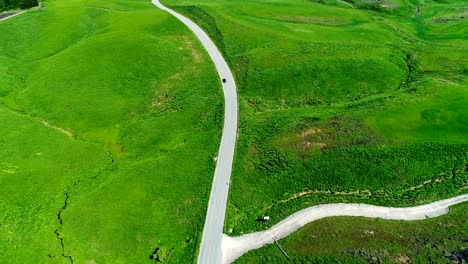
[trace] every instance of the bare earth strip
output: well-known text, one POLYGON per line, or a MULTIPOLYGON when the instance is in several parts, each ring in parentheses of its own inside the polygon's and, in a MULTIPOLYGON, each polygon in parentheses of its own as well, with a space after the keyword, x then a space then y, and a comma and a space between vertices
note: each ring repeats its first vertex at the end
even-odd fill
POLYGON ((224 123, 219 151, 208 206, 207 212, 198 259, 198 263, 205 264, 216 264, 222 262, 222 251, 221 247, 224 223, 233 159, 235 146, 237 135, 237 123, 238 117, 237 94, 235 81, 227 63, 213 42, 205 32, 196 24, 189 19, 166 7, 157 0, 152 0, 152 3, 162 10, 166 11, 178 19, 183 23, 194 33, 206 50, 211 58, 222 81, 225 104, 224 123))
POLYGON ((68 136, 73 138, 74 137, 73 133, 65 129, 55 126, 49 124, 46 120, 42 120, 42 124, 47 127, 58 131, 68 136))
POLYGON ((419 220, 436 217, 445 214, 449 211, 448 207, 463 202, 468 201, 468 193, 448 199, 439 201, 424 205, 404 208, 389 207, 385 207, 363 204, 346 204, 342 203, 317 205, 299 211, 267 230, 253 233, 236 237, 230 237, 223 234, 222 250, 223 248, 223 263, 231 263, 248 251, 259 248, 285 237, 309 223, 323 218, 339 216, 350 216, 376 218, 380 218, 390 220, 403 220, 408 221, 415 220, 419 220))

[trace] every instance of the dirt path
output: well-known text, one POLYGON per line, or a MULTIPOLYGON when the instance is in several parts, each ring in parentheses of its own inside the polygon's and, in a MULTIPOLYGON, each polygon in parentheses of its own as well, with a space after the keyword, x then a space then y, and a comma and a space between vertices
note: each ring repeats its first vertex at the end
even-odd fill
POLYGON ((244 235, 236 237, 231 237, 223 235, 222 247, 223 253, 223 263, 231 263, 238 258, 247 252, 254 249, 260 248, 268 244, 274 243, 274 239, 278 240, 287 236, 305 225, 309 223, 326 217, 343 216, 354 216, 374 218, 379 218, 391 220, 403 220, 407 221, 416 220, 421 220, 436 217, 448 213, 449 206, 468 201, 468 193, 448 199, 443 200, 420 206, 403 208, 385 207, 363 204, 345 204, 341 203, 335 204, 326 204, 314 206, 299 211, 267 230, 244 235))

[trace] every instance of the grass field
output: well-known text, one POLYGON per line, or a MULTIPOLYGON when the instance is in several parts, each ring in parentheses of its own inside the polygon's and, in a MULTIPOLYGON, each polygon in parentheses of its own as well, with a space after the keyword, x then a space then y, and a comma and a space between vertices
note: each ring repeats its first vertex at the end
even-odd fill
POLYGON ((331 202, 361 202, 393 206, 416 205, 468 192, 468 137, 467 106, 468 102, 467 67, 466 3, 462 1, 402 0, 370 1, 301 0, 231 1, 184 1, 166 0, 165 3, 199 23, 215 40, 235 71, 240 97, 240 136, 237 148, 225 230, 227 234, 236 235, 263 229, 263 224, 254 221, 258 216, 269 215, 272 225, 295 211, 315 204, 331 202))
POLYGON ((0 263, 129 263, 150 263, 160 261, 167 263, 189 263, 194 261, 203 223, 222 121, 222 95, 214 69, 200 44, 182 24, 146 1, 53 0, 44 2, 45 8, 31 11, 12 19, 0 22, 0 149, 0 212, 0 263))
MULTIPOLYGON (((0 150, 0 263, 194 263, 202 228, 222 122, 222 95, 214 69, 200 44, 180 22, 143 0, 48 0, 44 7, 0 23, 0 150)), ((466 4, 463 0, 386 0, 377 2, 358 0, 275 0, 189 1, 163 0, 202 26, 216 42, 235 71, 240 97, 240 131, 227 215, 226 232, 232 235, 263 229, 263 225, 253 220, 259 216, 271 215, 271 225, 303 207, 326 202, 362 202, 386 205, 415 205, 468 192, 468 112, 466 4)), ((443 262, 466 252, 466 205, 459 205, 451 215, 425 222, 406 223, 346 218, 325 219, 310 225, 282 241, 296 262, 361 262, 406 260, 443 262), (322 244, 310 243, 318 234, 322 244)), ((247 254, 239 263, 284 262, 274 246, 247 254)))

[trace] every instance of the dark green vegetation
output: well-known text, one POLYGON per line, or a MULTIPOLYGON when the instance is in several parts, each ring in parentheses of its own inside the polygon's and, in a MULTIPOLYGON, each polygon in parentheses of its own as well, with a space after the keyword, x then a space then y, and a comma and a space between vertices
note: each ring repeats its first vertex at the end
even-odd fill
POLYGON ((36 0, 0 0, 0 12, 7 10, 20 9, 25 9, 33 7, 38 6, 38 1, 36 0))
POLYGON ((270 245, 264 248, 249 253, 236 263, 352 263, 465 263, 468 259, 468 242, 467 238, 468 220, 468 203, 452 207, 449 214, 438 218, 421 221, 404 222, 400 221, 387 221, 379 219, 359 218, 344 217, 323 219, 309 224, 291 236, 279 241, 291 258, 289 262, 286 258, 275 245, 270 245))
POLYGON ((184 26, 165 12, 161 12, 147 1, 130 1, 59 0, 47 2, 45 7, 0 23, 0 187, 0 263, 72 263, 138 263, 154 263, 157 259, 166 263, 189 263, 194 261, 205 212, 222 122, 222 98, 219 81, 202 47, 184 26))
POLYGON ((223 51, 235 72, 240 94, 240 134, 229 202, 226 231, 233 235, 263 229, 263 225, 254 221, 258 216, 271 215, 271 225, 298 210, 318 203, 337 202, 359 202, 397 206, 412 206, 468 192, 468 95, 466 54, 468 54, 466 1, 399 0, 379 1, 294 0, 264 1, 184 1, 166 0, 177 10, 187 15, 204 27, 223 51))

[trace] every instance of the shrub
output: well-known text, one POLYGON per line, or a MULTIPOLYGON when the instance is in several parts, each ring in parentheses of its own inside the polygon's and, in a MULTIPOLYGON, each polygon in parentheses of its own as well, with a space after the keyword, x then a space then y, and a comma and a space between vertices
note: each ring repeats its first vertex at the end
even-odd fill
POLYGON ((20 0, 20 4, 19 5, 21 9, 25 9, 33 7, 38 6, 38 1, 36 0, 20 0))
POLYGON ((38 1, 36 0, 0 0, 0 12, 7 10, 18 9, 18 8, 23 9, 32 8, 30 7, 38 6, 38 1))

